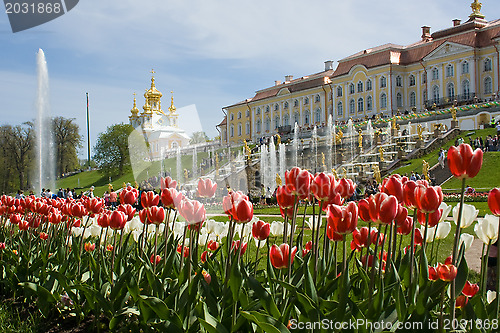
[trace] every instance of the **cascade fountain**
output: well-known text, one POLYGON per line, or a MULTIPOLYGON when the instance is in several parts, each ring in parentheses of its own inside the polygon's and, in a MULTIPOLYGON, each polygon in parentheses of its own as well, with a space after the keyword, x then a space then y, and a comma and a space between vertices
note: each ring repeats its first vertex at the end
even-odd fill
POLYGON ((347 126, 347 135, 349 139, 350 153, 350 159, 348 160, 352 160, 354 157, 354 151, 353 147, 354 139, 355 134, 354 127, 352 119, 349 119, 347 126))
POLYGON ((299 127, 297 123, 298 122, 295 122, 294 127, 294 134, 292 144, 293 163, 294 166, 298 166, 298 145, 299 141, 298 137, 299 127))
POLYGON ((318 162, 317 155, 318 139, 317 128, 318 127, 314 126, 311 137, 311 146, 310 144, 311 149, 311 153, 314 154, 314 170, 312 167, 314 173, 318 172, 318 162))
POLYGON ((279 146, 279 174, 284 183, 286 167, 286 148, 284 143, 280 143, 279 146))
POLYGON ((193 148, 192 166, 192 178, 195 179, 197 178, 197 150, 195 145, 193 148))
POLYGON ((276 148, 274 142, 273 136, 271 136, 269 143, 269 165, 266 171, 269 172, 268 177, 268 184, 265 185, 270 187, 273 192, 276 187, 276 179, 275 179, 277 171, 277 165, 276 148))
POLYGON ((55 192, 55 159, 53 139, 53 134, 49 109, 49 82, 47 64, 43 50, 39 49, 37 56, 37 71, 38 81, 36 107, 37 109, 37 116, 35 124, 36 138, 36 159, 37 163, 35 183, 35 190, 41 193, 41 188, 48 188, 55 192))
MULTIPOLYGON (((337 165, 337 150, 336 133, 336 127, 334 123, 332 126, 332 144, 334 151, 334 167, 338 166, 337 165)), ((329 171, 331 170, 330 168, 329 171)))
POLYGON ((261 184, 265 186, 268 184, 267 174, 268 164, 268 156, 267 147, 264 143, 260 148, 260 170, 261 184))
POLYGON ((176 158, 176 173, 177 181, 179 185, 183 182, 181 182, 182 169, 181 156, 181 152, 180 147, 177 147, 176 158))
POLYGON ((329 114, 327 122, 327 135, 326 139, 327 159, 327 172, 329 172, 332 168, 332 149, 336 149, 333 147, 335 146, 333 134, 333 121, 332 116, 333 115, 329 114))
POLYGON ((373 146, 374 130, 372 126, 371 119, 367 121, 367 133, 369 137, 370 141, 370 149, 373 146))

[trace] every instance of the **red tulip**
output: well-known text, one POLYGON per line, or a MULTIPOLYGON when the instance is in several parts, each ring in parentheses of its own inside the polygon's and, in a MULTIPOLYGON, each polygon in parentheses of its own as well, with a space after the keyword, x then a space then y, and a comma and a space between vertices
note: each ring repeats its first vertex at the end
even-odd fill
MULTIPOLYGON (((443 210, 444 209, 439 209, 431 213, 429 213, 428 223, 428 227, 434 227, 438 224, 442 214, 443 210)), ((418 212, 417 210, 417 216, 419 223, 423 226, 425 226, 426 220, 426 213, 423 213, 425 212, 419 210, 418 212)))
POLYGON ((335 241, 333 242, 345 240, 343 235, 336 232, 332 224, 327 224, 327 238, 331 241, 335 241))
POLYGON ((327 201, 332 194, 336 194, 335 190, 337 185, 335 178, 332 174, 327 174, 322 172, 315 175, 311 183, 310 189, 312 193, 318 201, 327 201), (332 189, 333 186, 333 191, 332 189))
POLYGON ((207 259, 208 251, 207 252, 206 250, 202 252, 200 259, 202 263, 205 263, 207 259))
POLYGON ((217 188, 217 183, 211 181, 211 180, 207 178, 205 179, 199 179, 198 184, 197 192, 199 197, 203 197, 210 198, 214 196, 217 188))
POLYGON ((395 196, 398 200, 398 202, 403 202, 403 181, 400 175, 394 174, 396 175, 392 175, 389 177, 384 179, 381 185, 380 191, 386 193, 386 194, 395 196))
POLYGON ((131 186, 127 186, 129 187, 123 189, 120 193, 120 203, 123 204, 128 204, 133 205, 136 203, 139 193, 137 189, 131 187, 131 186))
POLYGON ((90 243, 88 242, 84 244, 85 251, 90 252, 94 251, 96 246, 95 243, 90 243))
POLYGON ((177 247, 177 251, 179 254, 183 254, 183 255, 186 259, 189 255, 189 247, 183 246, 182 247, 180 243, 177 247))
POLYGON ((39 235, 40 239, 45 240, 47 240, 49 235, 47 233, 43 232, 42 231, 39 235))
POLYGON ((407 235, 411 233, 413 225, 413 218, 409 216, 407 216, 407 217, 403 223, 398 224, 397 233, 401 235, 407 235))
POLYGON ((355 229, 357 225, 358 217, 358 208, 354 202, 348 202, 350 203, 346 206, 329 205, 327 212, 327 223, 332 226, 334 232, 342 235, 352 233, 355 229))
POLYGON ((10 222, 13 224, 17 224, 22 221, 22 216, 19 214, 14 214, 10 215, 10 222))
POLYGON ((129 204, 122 204, 118 206, 117 210, 122 212, 126 215, 127 219, 127 221, 131 221, 133 218, 136 212, 136 209, 134 208, 129 204))
POLYGON ((3 242, 1 242, 0 245, 0 250, 5 250, 6 246, 7 245, 3 242))
POLYGON ((211 282, 211 275, 207 272, 204 270, 202 270, 202 274, 204 279, 207 284, 210 284, 211 282))
POLYGON ((243 256, 247 249, 247 247, 248 243, 244 243, 239 240, 235 240, 237 241, 233 241, 232 245, 231 250, 234 251, 239 249, 240 254, 238 255, 243 256))
POLYGON ((116 210, 111 213, 109 221, 109 227, 110 227, 115 230, 120 230, 124 228, 127 221, 127 217, 124 212, 117 210, 116 210))
POLYGON ((292 185, 288 184, 288 185, 279 186, 276 191, 276 196, 277 202, 280 208, 289 208, 294 206, 295 197, 294 197, 292 185))
POLYGON ((260 241, 267 239, 270 233, 270 224, 260 220, 258 221, 253 223, 252 228, 252 234, 254 238, 260 241))
POLYGON ((177 186, 177 182, 174 180, 169 176, 160 179, 160 186, 162 191, 165 189, 170 188, 174 188, 174 190, 177 186))
MULTIPOLYGON (((271 263, 276 269, 288 268, 288 262, 290 254, 289 249, 289 245, 285 243, 279 246, 275 245, 271 247, 269 255, 271 263)), ((291 264, 293 264, 294 257, 298 248, 294 247, 293 246, 291 254, 291 264)))
POLYGON ((292 188, 292 193, 296 195, 301 200, 308 198, 310 194, 310 187, 312 179, 312 175, 306 170, 300 169, 299 167, 295 167, 285 173, 286 183, 287 185, 290 184, 292 188))
POLYGON ((479 148, 472 152, 472 148, 469 144, 461 143, 458 147, 452 146, 449 148, 447 156, 448 164, 450 170, 453 175, 457 178, 461 179, 466 178, 466 179, 475 177, 477 175, 481 168, 483 160, 483 151, 479 148))
POLYGON ((398 226, 405 223, 408 216, 408 209, 400 204, 398 206, 397 214, 395 220, 396 225, 398 225, 398 226))
POLYGON ((28 230, 29 229, 29 225, 28 221, 24 220, 18 223, 18 226, 20 231, 24 230, 28 230))
POLYGON ((449 264, 449 265, 442 264, 438 264, 438 266, 437 270, 438 276, 441 280, 449 282, 455 279, 455 278, 457 274, 457 268, 453 265, 449 264))
POLYGON ((113 245, 109 244, 106 246, 106 251, 110 252, 113 251, 113 245))
POLYGON ((158 225, 158 224, 162 223, 165 219, 165 211, 163 207, 153 206, 147 210, 147 214, 149 223, 158 225))
POLYGON ((354 250, 359 250, 364 247, 368 247, 376 242, 376 230, 372 228, 371 231, 371 235, 369 235, 368 228, 366 227, 362 227, 362 228, 358 230, 357 227, 353 232, 353 239, 351 243, 351 249, 354 250))
POLYGON ((461 295, 456 298, 456 303, 455 303, 456 308, 461 309, 465 307, 468 302, 468 297, 463 295, 461 295))
MULTIPOLYGON (((375 223, 380 224, 378 223, 390 224, 396 218, 398 211, 398 203, 396 197, 389 195, 385 193, 380 192, 375 195, 368 198, 369 210, 369 215, 371 220, 375 223)), ((363 213, 366 214, 366 212, 363 213)))
POLYGON ((293 207, 287 208, 281 208, 280 206, 280 211, 281 215, 283 218, 287 217, 292 220, 294 212, 294 208, 293 207))
POLYGON ((336 187, 336 191, 340 194, 342 198, 350 198, 354 193, 356 186, 352 180, 350 179, 341 178, 338 183, 336 187))
POLYGON ((431 186, 427 187, 423 185, 420 185, 415 188, 415 193, 416 205, 418 209, 426 213, 431 213, 436 211, 439 207, 443 200, 443 194, 440 186, 431 186))
POLYGON ((183 195, 180 191, 179 193, 175 188, 166 188, 162 190, 161 195, 161 200, 163 204, 164 207, 173 209, 179 206, 179 203, 182 201, 183 195))
POLYGON ((110 218, 110 214, 109 212, 105 212, 101 214, 97 217, 97 221, 98 225, 102 228, 106 228, 109 227, 110 218))
POLYGON ((85 207, 87 210, 91 215, 92 216, 95 214, 99 214, 102 210, 103 208, 104 200, 100 198, 94 197, 95 198, 91 198, 85 202, 85 207))
POLYGON ((370 204, 369 203, 369 199, 368 199, 364 198, 366 199, 361 199, 358 203, 359 212, 359 216, 362 220, 366 222, 371 221, 371 219, 369 209, 370 204))
POLYGON ((148 213, 147 209, 142 209, 144 210, 139 211, 138 216, 139 214, 140 221, 144 224, 150 224, 150 222, 148 220, 148 213))
POLYGON ((160 255, 156 255, 156 257, 153 253, 150 258, 150 260, 151 264, 155 264, 157 265, 161 262, 161 258, 162 259, 160 255))
POLYGON ((432 266, 429 266, 428 269, 429 280, 431 281, 435 281, 439 279, 438 274, 436 268, 432 266))
POLYGON ((479 286, 476 284, 472 284, 468 281, 466 281, 466 283, 462 291, 463 294, 468 297, 473 297, 479 290, 479 286))
POLYGON ((417 188, 417 184, 415 181, 409 180, 403 186, 403 200, 405 205, 409 208, 415 208, 416 206, 415 191, 416 186, 417 188))
POLYGON ((74 217, 82 218, 83 216, 87 215, 87 212, 83 204, 81 203, 77 203, 71 206, 71 215, 74 217))
POLYGON ((209 240, 207 243, 207 248, 212 251, 218 250, 216 249, 219 247, 219 243, 218 245, 217 241, 209 240))
POLYGON ((488 205, 491 212, 496 216, 500 216, 500 189, 498 188, 494 188, 489 192, 488 197, 488 205))
POLYGON ((204 222, 206 217, 206 213, 204 205, 198 201, 185 198, 180 205, 179 212, 184 218, 189 225, 188 227, 191 231, 191 229, 200 230, 203 222, 204 222))
POLYGON ((302 257, 305 257, 307 254, 308 253, 312 250, 312 241, 308 241, 305 246, 305 247, 302 251, 302 257))
POLYGON ((415 245, 422 245, 423 241, 423 236, 420 230, 416 228, 415 230, 414 241, 415 245))
POLYGON ((143 208, 147 208, 158 205, 160 199, 159 195, 156 194, 152 191, 147 191, 141 193, 141 204, 143 208))
POLYGON ((53 224, 59 224, 62 220, 63 216, 60 213, 56 212, 51 212, 48 217, 48 221, 53 224))

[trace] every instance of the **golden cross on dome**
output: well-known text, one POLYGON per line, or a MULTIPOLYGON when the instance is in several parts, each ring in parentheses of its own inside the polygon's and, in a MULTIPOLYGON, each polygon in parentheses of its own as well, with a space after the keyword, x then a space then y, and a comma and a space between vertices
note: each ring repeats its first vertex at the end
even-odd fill
POLYGON ((154 76, 155 72, 154 69, 152 69, 150 73, 152 73, 154 76))

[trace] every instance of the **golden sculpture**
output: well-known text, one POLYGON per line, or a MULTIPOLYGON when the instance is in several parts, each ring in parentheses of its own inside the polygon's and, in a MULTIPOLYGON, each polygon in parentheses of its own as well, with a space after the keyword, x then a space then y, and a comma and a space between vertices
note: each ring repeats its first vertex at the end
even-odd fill
POLYGON ((135 183, 135 188, 138 189, 139 187, 139 183, 138 185, 137 181, 133 182, 135 183))
POLYGON ((453 106, 450 111, 450 112, 452 116, 453 121, 457 121, 457 109, 453 106))
POLYGON ((361 148, 362 148, 363 144, 363 140, 362 131, 363 130, 359 129, 358 136, 358 147, 361 148))
POLYGON ((281 143, 281 136, 278 134, 276 134, 277 140, 277 145, 280 145, 281 143))
POLYGON ((122 187, 124 190, 127 186, 125 182, 124 183, 123 181, 122 187))
POLYGON ((480 12, 482 5, 478 0, 473 0, 475 1, 471 4, 472 14, 469 16, 471 19, 478 18, 484 19, 486 17, 481 13, 480 12))
POLYGON ((325 155, 322 151, 321 155, 322 157, 322 165, 325 169, 326 168, 325 159, 325 155))
POLYGON ((418 140, 423 140, 423 138, 422 134, 424 130, 423 126, 419 124, 417 127, 418 140))
POLYGON ((218 154, 216 154, 215 159, 216 177, 217 176, 219 176, 219 161, 218 154))
POLYGON ((337 134, 335 136, 335 142, 336 144, 340 144, 343 137, 343 133, 340 129, 337 134))
POLYGON ((385 162, 384 155, 385 149, 382 147, 380 147, 379 150, 380 158, 380 162, 385 162))
POLYGON ((391 123, 391 129, 395 130, 396 128, 396 119, 394 118, 392 118, 391 123))
POLYGON ((108 185, 108 189, 110 192, 113 191, 113 186, 110 182, 108 185))
POLYGON ((347 179, 347 171, 345 167, 342 168, 343 172, 343 178, 347 179))
POLYGON ((336 168, 332 168, 331 170, 333 175, 335 178, 336 179, 338 179, 338 175, 335 169, 336 168))
POLYGON ((277 172, 276 177, 276 184, 277 186, 281 186, 282 184, 282 180, 279 174, 277 172))
POLYGON ((244 140, 244 146, 247 158, 248 156, 249 158, 251 154, 251 150, 248 145, 246 140, 244 140))
POLYGON ((377 182, 377 183, 381 183, 381 176, 379 166, 377 164, 373 164, 372 166, 373 174, 374 177, 377 182))
POLYGON ((423 163, 422 170, 424 176, 427 181, 430 181, 429 174, 429 163, 424 160, 421 162, 423 163))
POLYGON ((189 175, 188 174, 188 170, 186 169, 184 169, 184 176, 187 181, 189 175))

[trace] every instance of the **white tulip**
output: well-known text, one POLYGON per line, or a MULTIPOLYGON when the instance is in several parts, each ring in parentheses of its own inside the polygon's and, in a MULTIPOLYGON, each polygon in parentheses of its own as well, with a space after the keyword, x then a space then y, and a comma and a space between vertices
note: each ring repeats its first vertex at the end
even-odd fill
MULTIPOLYGON (((317 230, 314 228, 318 227, 318 220, 316 217, 314 220, 314 226, 313 223, 313 217, 311 216, 310 218, 305 221, 310 230, 314 230, 312 229, 317 230)), ((319 224, 319 228, 321 228, 323 220, 323 218, 322 218, 319 224)))
MULTIPOLYGON (((448 216, 451 210, 452 210, 452 206, 450 205, 448 205, 444 202, 442 202, 439 207, 439 209, 443 209, 443 211, 439 221, 439 223, 444 221, 448 216)), ((450 226, 451 228, 451 225, 450 226)))
POLYGON ((93 224, 88 228, 88 229, 91 236, 94 237, 98 237, 100 234, 102 229, 99 225, 93 224))
POLYGON ((207 233, 209 233, 210 234, 215 232, 215 227, 217 226, 217 222, 215 220, 211 219, 207 219, 205 225, 206 230, 207 228, 207 233))
POLYGON ((216 222, 216 224, 214 228, 214 233, 217 237, 219 240, 225 237, 227 237, 227 235, 229 231, 229 223, 220 222, 216 222))
POLYGON ((488 304, 492 303, 496 298, 497 297, 497 293, 496 291, 488 290, 487 293, 487 300, 488 304))
POLYGON ((142 233, 142 231, 137 229, 131 231, 132 235, 133 238, 136 243, 137 243, 142 233))
MULTIPOLYGON (((437 227, 428 227, 427 235, 426 239, 426 243, 430 243, 434 241, 434 237, 435 229, 437 227)), ((425 227, 421 226, 420 229, 422 236, 426 235, 425 234, 425 227)))
POLYGON ((72 227, 72 228, 71 232, 73 236, 77 237, 81 236, 83 232, 83 228, 81 227, 72 227))
POLYGON ((462 246, 462 242, 463 243, 465 247, 465 251, 467 251, 471 246, 473 242, 474 238, 474 236, 467 233, 463 233, 460 237, 460 247, 462 246))
POLYGON ((208 235, 205 231, 204 233, 200 232, 198 239, 198 244, 201 246, 205 246, 207 242, 208 238, 208 235))
POLYGON ((485 244, 489 244, 491 239, 491 243, 495 243, 498 237, 498 230, 499 218, 493 215, 488 214, 483 218, 478 219, 478 223, 474 226, 474 230, 479 239, 481 239, 485 244))
POLYGON ((282 222, 277 221, 273 221, 270 226, 270 233, 274 236, 282 236, 284 231, 284 223, 282 222))
POLYGON ((131 221, 130 221, 126 223, 124 228, 124 232, 128 234, 129 233, 135 230, 142 230, 143 226, 143 225, 138 216, 134 216, 131 221))
MULTIPOLYGON (((445 239, 448 235, 451 230, 451 224, 452 223, 444 221, 446 222, 441 222, 437 225, 436 238, 437 239, 445 239)), ((450 209, 451 211, 451 207, 450 205, 450 209)))
MULTIPOLYGON (((479 212, 480 211, 475 208, 475 206, 468 204, 464 204, 463 208, 461 221, 460 226, 462 228, 466 228, 470 226, 475 219, 476 219, 479 212)), ((459 203, 458 205, 454 207, 452 213, 455 224, 456 222, 457 224, 460 205, 459 203)))
POLYGON ((182 237, 184 230, 185 223, 183 222, 176 222, 174 223, 173 232, 175 237, 182 237))

